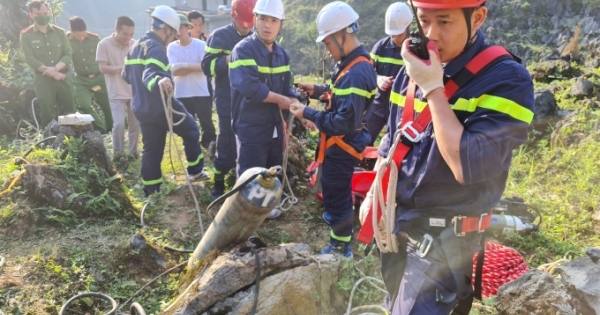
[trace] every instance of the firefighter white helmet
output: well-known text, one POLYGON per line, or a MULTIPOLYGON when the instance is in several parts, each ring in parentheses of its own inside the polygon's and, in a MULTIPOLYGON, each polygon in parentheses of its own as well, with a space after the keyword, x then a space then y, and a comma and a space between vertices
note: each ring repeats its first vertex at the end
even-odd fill
POLYGON ((284 20, 285 16, 284 10, 284 6, 282 0, 258 0, 252 12, 256 15, 263 15, 272 17, 276 18, 280 20, 284 20))
POLYGON ((407 4, 401 2, 397 2, 390 5, 386 11, 385 22, 385 34, 392 36, 403 34, 412 21, 413 19, 413 13, 410 9, 407 4))
POLYGON ((322 42, 326 37, 350 26, 358 21, 359 15, 352 7, 346 3, 341 1, 334 1, 323 7, 319 13, 316 20, 318 35, 316 42, 322 42))
POLYGON ((152 17, 159 20, 165 24, 171 27, 179 34, 180 18, 176 11, 172 8, 168 6, 164 5, 159 5, 161 6, 157 6, 151 14, 151 18, 152 17))

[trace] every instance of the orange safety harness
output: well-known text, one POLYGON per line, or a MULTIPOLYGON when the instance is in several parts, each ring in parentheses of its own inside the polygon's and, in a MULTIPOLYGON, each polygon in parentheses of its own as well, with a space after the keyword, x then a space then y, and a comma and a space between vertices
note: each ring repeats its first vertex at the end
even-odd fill
MULTIPOLYGON (((350 145, 343 141, 344 136, 331 136, 327 137, 326 133, 320 132, 320 142, 319 149, 317 157, 317 161, 321 164, 323 163, 325 156, 325 152, 330 146, 336 145, 349 154, 358 159, 362 160, 363 156, 363 152, 359 152, 350 145)), ((354 66, 360 62, 366 62, 371 63, 371 60, 364 56, 359 56, 344 68, 336 79, 333 85, 337 84, 341 77, 342 77, 354 66)), ((329 110, 332 108, 332 104, 333 98, 335 91, 331 90, 323 95, 321 99, 328 102, 326 109, 329 110)))

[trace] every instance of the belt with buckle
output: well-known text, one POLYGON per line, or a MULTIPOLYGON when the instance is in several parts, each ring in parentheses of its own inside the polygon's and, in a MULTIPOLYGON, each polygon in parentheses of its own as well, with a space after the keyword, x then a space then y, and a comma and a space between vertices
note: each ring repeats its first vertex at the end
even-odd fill
POLYGON ((458 216, 447 218, 449 217, 424 217, 413 220, 413 226, 432 232, 440 232, 447 227, 452 226, 457 237, 462 237, 472 232, 482 233, 490 226, 492 217, 491 211, 477 216, 458 216))

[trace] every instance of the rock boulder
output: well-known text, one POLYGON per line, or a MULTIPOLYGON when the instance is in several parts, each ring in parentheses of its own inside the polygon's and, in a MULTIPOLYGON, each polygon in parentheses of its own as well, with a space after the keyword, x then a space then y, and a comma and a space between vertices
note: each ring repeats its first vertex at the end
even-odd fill
POLYGON ((590 309, 585 312, 580 311, 581 314, 600 315, 600 265, 596 264, 589 257, 585 257, 568 262, 557 268, 557 272, 561 275, 563 281, 567 284, 574 287, 577 291, 578 295, 576 296, 581 302, 586 304, 590 309))
POLYGON ((570 287, 548 273, 535 269, 528 272, 516 280, 508 283, 500 287, 495 302, 495 306, 498 310, 498 315, 520 315, 524 314, 539 315, 564 315, 569 314, 576 315, 580 309, 584 308, 576 296, 577 293, 570 287))

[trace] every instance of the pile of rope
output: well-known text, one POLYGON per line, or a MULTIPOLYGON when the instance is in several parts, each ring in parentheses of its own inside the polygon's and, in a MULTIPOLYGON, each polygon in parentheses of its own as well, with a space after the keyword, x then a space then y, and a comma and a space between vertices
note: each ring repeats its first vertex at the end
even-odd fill
MULTIPOLYGON (((495 296, 498 292, 499 287, 518 278, 529 270, 529 269, 522 255, 514 249, 498 244, 487 242, 485 244, 485 252, 482 276, 482 296, 485 297, 495 296)), ((473 256, 473 279, 475 279, 476 264, 478 253, 473 256)))

